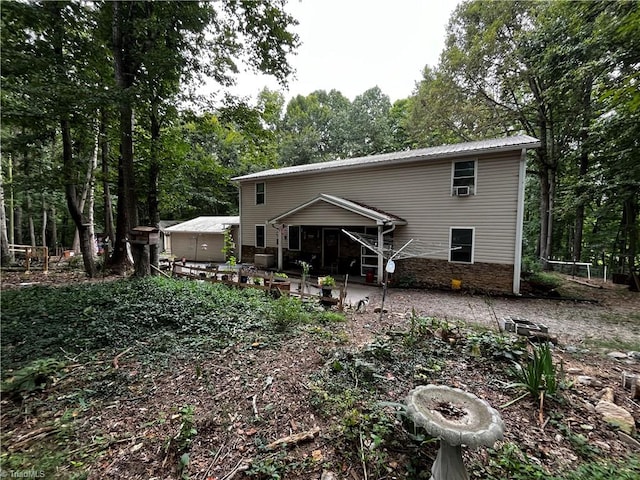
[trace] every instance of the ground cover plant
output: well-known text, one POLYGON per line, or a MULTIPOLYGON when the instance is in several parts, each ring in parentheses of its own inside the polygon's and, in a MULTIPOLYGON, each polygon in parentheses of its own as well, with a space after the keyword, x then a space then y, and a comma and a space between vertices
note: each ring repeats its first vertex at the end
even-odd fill
MULTIPOLYGON (((404 414, 402 401, 409 390, 417 385, 433 383, 458 387, 484 398, 500 411, 506 423, 505 441, 490 449, 464 453, 471 478, 631 479, 640 475, 640 462, 629 458, 635 448, 621 441, 617 431, 597 417, 586 405, 598 395, 599 387, 578 385, 562 373, 576 363, 590 368, 593 359, 583 352, 568 353, 557 347, 533 347, 521 338, 451 320, 412 314, 390 317, 384 327, 372 332, 375 313, 341 315, 287 296, 275 300, 260 291, 161 278, 151 278, 49 287, 31 287, 2 292, 2 471, 40 471, 48 478, 89 478, 298 479, 319 478, 326 469, 340 478, 427 478, 439 443, 411 424, 404 414), (540 372, 546 388, 553 386, 542 407, 534 394, 521 395, 529 381, 515 372, 540 372)), ((616 368, 611 359, 597 358, 599 368, 616 368)), ((636 416, 640 410, 626 404, 636 416)))

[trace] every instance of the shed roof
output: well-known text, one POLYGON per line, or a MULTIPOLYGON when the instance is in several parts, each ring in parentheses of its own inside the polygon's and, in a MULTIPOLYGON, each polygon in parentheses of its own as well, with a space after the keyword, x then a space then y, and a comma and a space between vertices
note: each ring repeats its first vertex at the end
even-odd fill
POLYGON ((486 153, 538 148, 541 144, 539 140, 527 135, 513 136, 454 144, 428 148, 396 152, 309 164, 267 170, 232 178, 239 182, 277 176, 295 175, 313 172, 364 167, 385 163, 401 163, 407 161, 433 160, 437 159, 486 153))
POLYGON ((235 226, 240 224, 240 216, 201 216, 190 220, 186 221, 167 228, 164 230, 171 233, 177 232, 194 233, 223 233, 229 226, 235 226))

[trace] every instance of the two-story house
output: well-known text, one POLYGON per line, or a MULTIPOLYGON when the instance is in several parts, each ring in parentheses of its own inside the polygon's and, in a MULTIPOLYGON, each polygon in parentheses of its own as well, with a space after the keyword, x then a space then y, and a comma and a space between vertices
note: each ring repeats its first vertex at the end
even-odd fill
POLYGON ((417 285, 430 286, 451 285, 452 279, 461 280, 463 288, 519 293, 524 200, 526 150, 541 147, 538 140, 527 135, 501 138, 267 170, 238 177, 240 209, 240 258, 244 263, 269 257, 279 270, 294 265, 297 260, 309 261, 316 272, 347 273, 372 277, 381 282, 385 261, 382 255, 361 245, 343 231, 367 235, 378 245, 385 245, 397 250, 411 240, 424 246, 417 256, 397 261, 394 279, 417 285))

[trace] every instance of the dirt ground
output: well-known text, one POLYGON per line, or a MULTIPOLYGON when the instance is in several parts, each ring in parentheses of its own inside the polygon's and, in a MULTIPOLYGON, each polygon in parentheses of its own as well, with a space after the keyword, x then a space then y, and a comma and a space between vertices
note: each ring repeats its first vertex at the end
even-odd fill
MULTIPOLYGON (((538 409, 524 402, 500 410, 505 424, 505 441, 518 445, 535 462, 557 473, 578 463, 577 438, 604 457, 613 459, 640 454, 637 434, 629 440, 603 422, 594 409, 606 386, 612 389, 616 403, 633 415, 637 427, 640 423, 640 403, 620 383, 622 372, 640 375, 640 362, 636 357, 613 358, 605 354, 616 349, 625 353, 634 345, 640 345, 640 295, 621 286, 609 284, 586 286, 567 280, 562 292, 566 299, 492 298, 458 292, 389 289, 382 317, 373 310, 381 304, 381 290, 372 290, 366 313, 347 310, 347 322, 337 325, 328 340, 320 340, 315 330, 308 330, 275 348, 268 346, 268 338, 256 331, 255 338, 218 351, 166 358, 161 368, 137 360, 135 349, 120 356, 117 370, 108 368, 111 358, 73 367, 94 378, 94 402, 74 411, 75 426, 73 441, 80 452, 100 452, 81 459, 90 479, 160 479, 179 478, 175 460, 167 451, 167 439, 176 439, 185 422, 178 409, 184 405, 194 406, 197 434, 190 447, 189 478, 219 480, 243 479, 259 464, 263 469, 251 478, 321 479, 410 478, 401 467, 409 461, 407 451, 387 451, 385 474, 376 476, 357 461, 347 461, 336 441, 336 427, 342 420, 313 406, 316 375, 339 355, 360 351, 377 338, 390 338, 393 332, 408 330, 411 315, 477 323, 494 330, 499 319, 513 316, 545 324, 558 339, 553 355, 574 386, 565 393, 565 401, 548 407, 562 420, 563 430, 551 423, 540 424, 538 409), (277 452, 265 454, 265 445, 277 440, 309 432, 311 440, 289 447, 284 458, 277 452), (280 477, 268 476, 268 468, 277 469, 280 461, 288 465, 280 477)), ((500 384, 493 362, 475 364, 468 358, 453 354, 442 356, 443 367, 431 381, 468 390, 498 407, 514 399, 500 384)), ((68 398, 71 392, 85 388, 71 374, 39 398, 33 398, 14 409, 4 404, 3 429, 11 433, 5 447, 11 449, 13 441, 36 431, 50 418, 60 414, 60 406, 46 400, 68 398)), ((388 369, 379 374, 383 401, 402 402, 416 381, 415 366, 409 373, 388 369)), ((486 449, 475 453, 465 451, 465 459, 487 463, 486 449)), ((65 283, 61 280, 32 274, 28 281, 42 283, 65 283)), ((4 276, 2 288, 16 287, 25 278, 4 276)), ((72 479, 72 466, 59 477, 72 479)), ((431 449, 425 464, 433 460, 435 449, 431 449)))

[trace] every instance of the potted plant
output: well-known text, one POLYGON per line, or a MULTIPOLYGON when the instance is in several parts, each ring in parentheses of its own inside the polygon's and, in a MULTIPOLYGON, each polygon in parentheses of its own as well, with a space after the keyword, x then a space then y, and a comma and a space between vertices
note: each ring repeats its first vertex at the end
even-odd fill
POLYGON ((324 297, 331 297, 332 295, 332 289, 336 284, 335 279, 330 276, 326 276, 319 279, 320 287, 321 285, 322 295, 324 297))
POLYGON ((286 280, 288 280, 288 274, 281 272, 274 273, 273 282, 278 289, 283 292, 286 292, 290 290, 290 282, 286 280))

